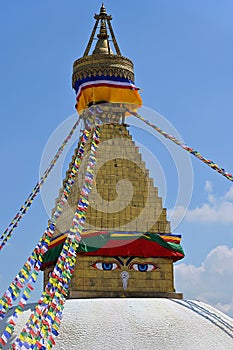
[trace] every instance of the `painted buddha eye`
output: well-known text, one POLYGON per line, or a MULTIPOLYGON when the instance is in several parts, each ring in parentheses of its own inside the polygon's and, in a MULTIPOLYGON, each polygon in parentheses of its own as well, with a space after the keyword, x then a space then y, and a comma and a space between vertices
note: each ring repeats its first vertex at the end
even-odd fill
POLYGON ((141 272, 148 272, 158 269, 158 266, 155 265, 151 263, 144 263, 138 264, 140 263, 133 263, 130 267, 130 269, 141 272))
POLYGON ((97 262, 91 265, 91 266, 97 269, 102 270, 108 271, 112 271, 118 268, 118 264, 113 262, 112 263, 110 262, 97 262))

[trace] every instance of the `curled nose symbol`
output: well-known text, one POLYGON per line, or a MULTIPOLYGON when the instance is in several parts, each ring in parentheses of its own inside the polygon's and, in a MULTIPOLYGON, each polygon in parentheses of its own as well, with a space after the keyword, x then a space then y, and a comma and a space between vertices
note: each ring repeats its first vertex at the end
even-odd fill
POLYGON ((121 277, 124 290, 128 289, 127 288, 128 281, 129 277, 129 273, 127 271, 123 271, 122 273, 121 271, 121 277))

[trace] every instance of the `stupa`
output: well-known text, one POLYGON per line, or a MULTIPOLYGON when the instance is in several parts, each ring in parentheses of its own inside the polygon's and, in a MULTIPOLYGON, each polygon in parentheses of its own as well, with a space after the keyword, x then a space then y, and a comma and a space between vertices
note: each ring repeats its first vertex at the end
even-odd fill
MULTIPOLYGON (((127 116, 136 111, 143 104, 138 91, 134 84, 134 69, 132 61, 122 56, 111 25, 112 17, 108 15, 103 4, 99 14, 95 15, 96 22, 83 57, 74 62, 73 85, 77 95, 76 107, 83 123, 84 129, 68 169, 48 226, 54 234, 48 247, 36 248, 37 266, 41 266, 44 271, 44 284, 45 290, 37 304, 26 305, 32 285, 28 284, 17 307, 12 307, 0 324, 0 348, 16 350, 27 349, 51 349, 55 344, 55 349, 68 350, 78 349, 167 350, 233 350, 233 320, 214 308, 202 302, 182 299, 182 293, 175 292, 173 268, 174 262, 184 257, 184 252, 180 244, 181 236, 171 233, 170 224, 156 187, 128 130, 127 116), (98 26, 97 42, 92 53, 90 53, 98 26), (76 236, 67 246, 66 236, 73 238, 73 230, 76 236), (77 240, 77 261, 75 266, 76 253, 72 246, 77 240), (62 315, 60 333, 55 343, 62 315), (41 261, 41 250, 46 251, 41 261)), ((11 291, 16 292, 33 261, 31 258, 24 268, 11 291)), ((2 314, 11 295, 8 289, 2 309, 2 314)), ((32 284, 36 276, 35 272, 29 280, 32 284)))
MULTIPOLYGON (((100 137, 100 143, 98 147, 94 178, 94 185, 89 195, 90 203, 86 211, 86 221, 78 251, 78 257, 69 291, 69 298, 124 297, 163 297, 182 298, 182 293, 175 293, 173 270, 173 263, 184 256, 180 241, 181 235, 171 234, 170 228, 165 209, 147 169, 138 148, 132 139, 126 123, 128 114, 142 105, 142 101, 138 91, 134 84, 134 67, 132 61, 122 55, 115 37, 111 23, 112 17, 108 15, 103 4, 99 14, 95 16, 96 22, 83 57, 74 62, 72 83, 77 95, 77 102, 76 107, 83 120, 85 127, 93 134, 94 124, 98 118, 100 137), (99 32, 97 36, 97 42, 92 53, 90 52, 99 23, 99 32), (112 41, 114 48, 110 47, 112 41)), ((54 237, 44 258, 43 266, 44 270, 44 284, 46 285, 60 253, 70 227, 79 198, 87 165, 87 160, 91 147, 91 142, 87 142, 84 152, 84 159, 77 178, 74 183, 67 203, 61 216, 58 221, 54 237)), ((83 136, 81 136, 80 141, 69 167, 64 184, 68 181, 71 170, 83 136)))

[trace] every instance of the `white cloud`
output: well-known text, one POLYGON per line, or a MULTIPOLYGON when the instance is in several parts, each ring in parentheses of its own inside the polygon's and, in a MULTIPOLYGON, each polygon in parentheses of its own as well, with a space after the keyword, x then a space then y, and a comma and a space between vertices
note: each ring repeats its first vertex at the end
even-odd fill
POLYGON ((187 265, 183 263, 175 266, 175 274, 177 291, 183 292, 186 299, 197 299, 210 304, 233 317, 233 249, 226 246, 216 246, 207 256, 201 265, 202 266, 197 267, 193 265, 187 265))
POLYGON ((229 303, 224 303, 226 304, 219 302, 214 306, 218 309, 224 313, 230 315, 232 318, 233 316, 233 298, 232 298, 229 303))
POLYGON ((224 200, 214 201, 209 199, 209 202, 204 204, 201 206, 187 211, 185 219, 190 222, 194 222, 197 221, 202 222, 229 223, 233 222, 233 203, 224 200))
POLYGON ((198 222, 221 223, 233 223, 233 186, 230 187, 229 191, 225 194, 223 196, 219 197, 213 194, 213 190, 212 183, 207 180, 204 188, 207 193, 207 197, 206 202, 196 208, 187 210, 186 208, 182 207, 177 207, 173 210, 168 210, 168 214, 172 213, 172 218, 179 218, 186 210, 185 220, 189 222, 198 222))
POLYGON ((228 192, 227 192, 224 197, 227 201, 228 200, 232 201, 233 199, 233 186, 231 186, 228 192))
POLYGON ((207 180, 206 179, 205 186, 205 190, 206 192, 211 193, 213 191, 213 187, 212 182, 211 182, 207 180))

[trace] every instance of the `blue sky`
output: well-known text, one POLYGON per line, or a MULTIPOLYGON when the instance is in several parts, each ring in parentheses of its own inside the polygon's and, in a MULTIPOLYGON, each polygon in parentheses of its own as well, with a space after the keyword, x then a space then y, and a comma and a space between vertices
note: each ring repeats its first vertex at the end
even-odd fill
MULTIPOLYGON (((186 143, 227 170, 233 172, 232 156, 233 76, 233 25, 232 18, 233 4, 231 0, 218 1, 214 0, 173 0, 124 1, 105 0, 105 7, 113 16, 113 26, 123 54, 135 62, 136 84, 143 89, 142 96, 144 105, 160 113, 174 126, 186 143)), ((1 158, 1 170, 0 174, 1 194, 0 227, 3 231, 34 186, 39 176, 39 166, 44 148, 53 131, 74 112, 75 96, 71 86, 72 62, 82 55, 94 23, 93 14, 99 11, 100 1, 89 0, 84 2, 53 0, 40 2, 18 1, 0 2, 1 51, 0 62, 1 158)), ((178 291, 183 291, 186 297, 201 299, 218 307, 233 316, 233 243, 233 191, 230 182, 193 157, 192 162, 194 176, 192 198, 186 217, 175 231, 183 234, 183 245, 187 256, 176 268, 176 286, 178 291)), ((0 292, 4 291, 33 248, 46 226, 48 216, 41 201, 38 197, 0 257, 0 292)), ((136 133, 137 140, 153 151, 163 168, 167 183, 167 196, 165 204, 171 210, 177 190, 177 178, 174 171, 170 171, 170 159, 158 142, 148 140, 143 133, 136 133)))

